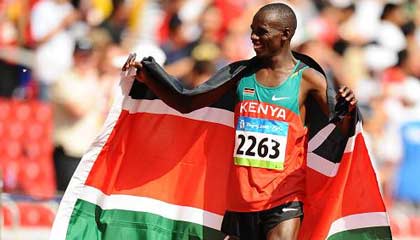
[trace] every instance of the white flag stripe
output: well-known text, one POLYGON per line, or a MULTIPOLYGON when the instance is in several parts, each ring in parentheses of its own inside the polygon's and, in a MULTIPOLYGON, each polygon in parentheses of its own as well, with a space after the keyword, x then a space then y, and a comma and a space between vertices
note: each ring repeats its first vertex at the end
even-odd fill
POLYGON ((353 136, 348 139, 344 152, 344 153, 348 153, 353 151, 354 150, 355 140, 355 139, 357 135, 355 136, 353 136))
POLYGON ((334 177, 337 173, 338 169, 340 165, 339 163, 334 163, 314 153, 308 153, 307 156, 307 166, 316 171, 320 173, 329 177, 334 177))
POLYGON ((326 139, 332 132, 335 128, 336 127, 334 124, 330 123, 322 129, 316 134, 312 137, 308 143, 308 152, 311 152, 317 149, 326 139))
POLYGON ((81 195, 80 199, 84 200, 99 206, 104 210, 124 210, 140 212, 146 212, 158 215, 171 220, 180 221, 184 221, 206 226, 215 229, 220 230, 223 216, 197 208, 172 204, 151 198, 128 195, 117 194, 107 195, 93 187, 85 186, 81 195))
POLYGON ((333 222, 329 231, 327 238, 337 233, 350 230, 364 228, 372 227, 389 226, 388 218, 386 212, 368 212, 370 213, 365 213, 350 215, 339 219, 333 222))
POLYGON ((176 116, 182 116, 183 118, 187 118, 195 120, 211 122, 221 124, 230 127, 234 127, 234 113, 230 111, 223 109, 210 107, 206 107, 199 109, 187 114, 183 114, 179 112, 165 104, 162 100, 158 99, 152 100, 147 100, 143 99, 141 100, 137 100, 126 98, 123 104, 123 108, 131 113, 139 113, 143 112, 145 113, 162 114, 166 114, 176 116))
MULTIPOLYGON (((312 137, 308 143, 308 152, 312 152, 318 148, 326 139, 332 132, 335 128, 336 127, 334 124, 330 123, 322 129, 313 137, 312 137)), ((359 120, 356 125, 356 130, 354 136, 350 137, 347 142, 345 152, 350 152, 353 150, 354 146, 354 142, 355 136, 356 136, 363 131, 362 126, 362 124, 359 120)))

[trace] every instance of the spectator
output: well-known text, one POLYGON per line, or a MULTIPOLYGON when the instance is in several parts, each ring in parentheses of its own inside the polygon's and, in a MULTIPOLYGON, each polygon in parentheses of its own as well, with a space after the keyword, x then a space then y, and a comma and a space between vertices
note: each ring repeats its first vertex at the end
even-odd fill
POLYGON ((49 100, 49 88, 58 78, 62 74, 70 69, 73 62, 72 57, 75 41, 68 28, 79 18, 79 14, 73 7, 68 0, 44 0, 36 3, 31 14, 31 18, 32 34, 36 44, 36 48, 34 68, 35 77, 39 80, 40 90, 40 99, 49 100))
POLYGON ((122 39, 125 33, 127 27, 128 19, 129 15, 128 6, 125 0, 113 0, 113 9, 110 16, 103 22, 101 23, 99 27, 102 28, 108 32, 108 33, 111 37, 113 43, 116 44, 120 44, 122 43, 122 39))
POLYGON ((194 42, 190 42, 186 36, 185 29, 183 23, 176 13, 169 21, 169 38, 161 47, 167 57, 165 65, 169 65, 178 61, 191 55, 191 52, 195 44, 194 42))
POLYGON ((98 132, 103 122, 102 109, 98 104, 102 103, 99 88, 97 65, 97 58, 93 51, 93 47, 89 41, 84 40, 77 42, 74 54, 74 67, 63 74, 53 86, 52 91, 52 100, 54 112, 54 141, 55 145, 54 156, 58 190, 64 191, 70 179, 82 156, 88 148, 98 132))
POLYGON ((203 83, 208 79, 215 73, 216 69, 216 67, 213 62, 206 60, 195 60, 193 66, 192 71, 180 79, 185 85, 186 87, 191 89, 198 86, 203 83))
POLYGON ((406 21, 403 12, 402 6, 393 3, 389 3, 384 6, 381 16, 381 23, 377 31, 377 36, 376 41, 382 46, 390 50, 397 52, 403 50, 407 45, 406 40, 401 28, 406 21))

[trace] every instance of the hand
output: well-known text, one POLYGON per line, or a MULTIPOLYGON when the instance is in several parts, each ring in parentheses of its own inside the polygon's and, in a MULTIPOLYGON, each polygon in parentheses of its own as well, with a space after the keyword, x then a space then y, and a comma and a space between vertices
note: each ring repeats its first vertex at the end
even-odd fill
POLYGON ((344 104, 348 106, 347 113, 351 113, 356 108, 357 100, 352 90, 346 86, 342 86, 338 91, 337 95, 336 96, 338 102, 342 101, 344 102, 340 104, 344 104))
POLYGON ((142 69, 143 69, 142 65, 140 62, 136 62, 135 60, 136 58, 136 54, 134 53, 130 53, 127 59, 122 68, 122 71, 125 71, 132 67, 134 67, 137 69, 136 74, 136 78, 141 81, 144 79, 143 73, 142 69))

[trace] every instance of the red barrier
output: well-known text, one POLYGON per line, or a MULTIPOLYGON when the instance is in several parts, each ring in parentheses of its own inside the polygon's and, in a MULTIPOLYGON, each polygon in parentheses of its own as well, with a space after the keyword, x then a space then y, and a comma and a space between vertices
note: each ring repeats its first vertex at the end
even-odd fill
POLYGON ((8 206, 4 205, 1 208, 1 213, 2 219, 1 224, 2 222, 2 227, 9 228, 13 226, 13 218, 12 211, 8 206))
POLYGON ((52 227, 54 219, 55 213, 52 209, 44 205, 35 203, 25 202, 21 202, 16 204, 19 211, 19 227, 52 227))
POLYGON ((52 137, 52 126, 53 122, 51 105, 34 100, 25 101, 21 100, 0 99, 0 166, 3 172, 4 190, 7 192, 18 192, 41 198, 48 198, 53 196, 56 189, 52 155, 53 148, 52 137))

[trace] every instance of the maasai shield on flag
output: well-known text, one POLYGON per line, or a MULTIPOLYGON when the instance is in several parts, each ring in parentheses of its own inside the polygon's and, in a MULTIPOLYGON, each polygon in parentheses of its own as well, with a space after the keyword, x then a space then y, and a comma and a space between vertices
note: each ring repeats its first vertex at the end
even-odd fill
POLYGON ((307 168, 307 198, 304 204, 304 219, 300 234, 300 239, 327 239, 331 240, 346 239, 392 239, 387 214, 379 191, 375 174, 369 156, 364 139, 361 121, 357 120, 354 133, 347 141, 342 158, 337 161, 333 158, 337 150, 330 148, 339 145, 334 143, 334 137, 335 125, 329 124, 315 135, 308 143, 307 168), (322 146, 331 144, 331 147, 322 146))
MULTIPOLYGON (((151 94, 144 85, 133 80, 133 71, 122 73, 121 92, 110 112, 102 132, 82 159, 62 199, 51 234, 51 239, 216 239, 225 239, 224 235, 219 231, 229 195, 228 178, 234 144, 233 114, 234 102, 231 96, 225 97, 215 104, 186 114, 179 113, 151 94)), ((299 239, 391 239, 386 212, 379 192, 375 175, 363 139, 361 123, 355 124, 352 137, 343 139, 333 124, 328 124, 324 121, 315 120, 308 145, 307 196, 305 203, 305 215, 299 239)), ((219 87, 245 69, 252 60, 233 64, 223 69, 198 91, 219 87)), ((168 86, 176 88, 181 87, 164 73, 152 60, 142 63, 158 81, 167 81, 168 86)))

